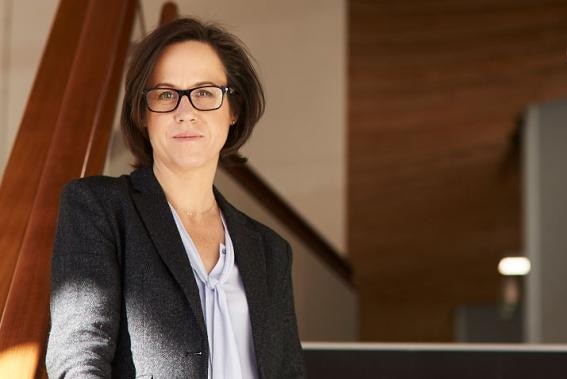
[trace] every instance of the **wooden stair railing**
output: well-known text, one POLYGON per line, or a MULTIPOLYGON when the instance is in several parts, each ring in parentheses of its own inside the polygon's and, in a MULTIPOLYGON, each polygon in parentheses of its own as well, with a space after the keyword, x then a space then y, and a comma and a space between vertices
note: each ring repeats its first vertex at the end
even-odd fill
POLYGON ((49 38, 10 159, 7 166, 0 191, 1 232, 0 249, 2 256, 2 299, 6 298, 0 323, 0 377, 24 379, 44 376, 42 364, 48 325, 49 273, 59 194, 65 183, 86 173, 99 173, 103 167, 107 140, 112 124, 120 82, 120 78, 131 33, 136 5, 136 0, 61 0, 49 38), (8 292, 5 280, 11 276, 8 292))
POLYGON ((78 1, 67 1, 60 4, 28 101, 17 136, 5 169, 0 189, 0 258, 0 316, 4 306, 23 236, 37 191, 37 187, 43 168, 55 125, 59 115, 61 106, 74 56, 78 46, 79 34, 86 9, 86 3, 78 1))
POLYGON ((238 183, 266 209, 299 238, 304 242, 323 263, 337 274, 348 285, 354 289, 353 271, 349 263, 323 238, 295 211, 264 181, 254 171, 249 164, 246 163, 239 166, 223 167, 222 169, 238 183))

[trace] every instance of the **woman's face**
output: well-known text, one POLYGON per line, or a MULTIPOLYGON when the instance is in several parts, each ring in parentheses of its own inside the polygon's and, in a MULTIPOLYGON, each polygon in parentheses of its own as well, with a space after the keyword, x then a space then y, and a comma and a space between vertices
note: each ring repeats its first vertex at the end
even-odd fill
MULTIPOLYGON (((226 141, 230 125, 234 121, 226 95, 219 109, 208 111, 199 111, 192 106, 187 96, 183 96, 176 110, 166 113, 156 113, 146 109, 146 116, 148 132, 153 151, 154 166, 176 171, 185 171, 193 169, 207 167, 215 169, 219 158, 219 153, 226 141)), ((224 86, 228 84, 224 67, 216 53, 208 44, 196 41, 185 41, 170 45, 163 50, 151 75, 147 88, 165 87, 183 90, 208 85, 224 86)))

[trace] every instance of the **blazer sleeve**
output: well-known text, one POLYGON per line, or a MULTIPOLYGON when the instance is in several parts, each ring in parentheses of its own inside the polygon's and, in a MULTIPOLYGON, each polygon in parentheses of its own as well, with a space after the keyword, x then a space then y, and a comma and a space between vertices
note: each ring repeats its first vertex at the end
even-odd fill
POLYGON ((58 223, 52 259, 50 308, 51 326, 46 355, 46 365, 49 378, 111 378, 111 365, 116 347, 120 313, 120 271, 117 257, 116 246, 108 216, 105 213, 99 199, 94 196, 87 182, 75 181, 65 187, 61 195, 58 223))
POLYGON ((305 378, 305 373, 303 353, 299 338, 297 323, 294 305, 294 301, 292 279, 292 250, 288 242, 287 244, 288 264, 286 270, 284 280, 284 300, 286 305, 285 312, 285 322, 288 328, 284 334, 286 339, 284 342, 284 368, 281 378, 290 378, 296 379, 305 378))

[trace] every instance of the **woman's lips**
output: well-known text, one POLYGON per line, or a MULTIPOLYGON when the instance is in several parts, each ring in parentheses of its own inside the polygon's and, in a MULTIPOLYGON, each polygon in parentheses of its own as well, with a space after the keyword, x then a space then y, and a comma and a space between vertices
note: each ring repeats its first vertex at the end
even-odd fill
POLYGON ((197 134, 187 133, 182 133, 173 136, 174 139, 180 141, 194 141, 199 139, 203 137, 202 136, 197 134))

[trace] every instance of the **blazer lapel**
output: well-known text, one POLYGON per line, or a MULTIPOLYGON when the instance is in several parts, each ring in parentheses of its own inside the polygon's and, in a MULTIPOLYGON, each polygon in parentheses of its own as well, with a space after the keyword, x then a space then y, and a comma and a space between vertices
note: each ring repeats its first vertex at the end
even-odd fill
POLYGON ((262 377, 266 378, 264 366, 265 347, 263 334, 266 329, 265 308, 267 304, 267 275, 265 257, 265 249, 260 234, 249 226, 247 219, 237 210, 229 204, 215 187, 215 196, 225 219, 233 245, 235 253, 235 260, 243 281, 248 305, 257 362, 262 377))
POLYGON ((139 214, 157 251, 181 287, 189 303, 196 318, 197 324, 202 333, 204 341, 208 341, 199 293, 192 269, 172 214, 162 189, 154 175, 152 168, 143 168, 135 171, 130 175, 134 188, 132 197, 139 214))
MULTIPOLYGON (((131 177, 134 189, 132 196, 136 207, 158 252, 169 269, 182 288, 189 302, 205 341, 208 341, 199 293, 195 278, 164 193, 151 168, 144 168, 133 171, 131 177)), ((265 249, 259 233, 250 227, 246 217, 228 203, 215 187, 214 189, 215 196, 226 222, 232 240, 235 253, 235 260, 241 275, 245 290, 248 304, 257 362, 261 377, 266 377, 264 368, 265 354, 263 333, 266 329, 265 308, 267 304, 267 277, 265 257, 265 249)))

